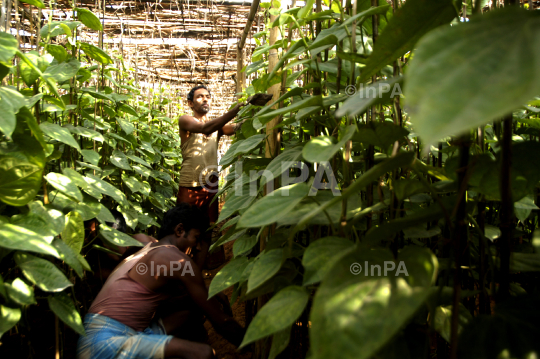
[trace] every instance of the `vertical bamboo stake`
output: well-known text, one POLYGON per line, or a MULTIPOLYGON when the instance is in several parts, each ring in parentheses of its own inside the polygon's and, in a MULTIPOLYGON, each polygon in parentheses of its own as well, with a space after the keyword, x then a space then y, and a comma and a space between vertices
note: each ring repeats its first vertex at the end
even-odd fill
POLYGON ((453 231, 454 261, 455 266, 453 284, 453 295, 451 325, 450 356, 451 359, 457 359, 458 334, 459 316, 459 310, 462 276, 462 271, 461 267, 462 263, 468 260, 468 256, 466 254, 468 225, 466 221, 466 207, 467 171, 469 159, 469 150, 470 144, 468 134, 459 139, 459 164, 458 181, 459 185, 458 194, 455 226, 453 231))
POLYGON ((500 245, 500 284, 498 294, 498 299, 505 299, 509 294, 509 274, 510 256, 514 216, 510 172, 512 164, 512 149, 511 145, 512 137, 512 115, 508 115, 503 121, 502 151, 502 155, 500 187, 501 200, 500 223, 501 237, 499 241, 500 245))
MULTIPOLYGON (((352 140, 346 141, 345 150, 343 156, 343 176, 344 178, 343 189, 347 188, 350 184, 351 180, 350 166, 349 162, 351 156, 352 140)), ((347 224, 347 199, 342 199, 342 209, 341 216, 340 220, 341 226, 340 230, 342 235, 345 235, 344 231, 347 224)), ((352 25, 351 48, 351 52, 353 55, 356 54, 356 21, 353 21, 352 25)), ((353 85, 356 83, 355 77, 355 62, 351 60, 351 73, 350 84, 353 85)), ((356 16, 356 0, 352 0, 352 16, 356 16)), ((350 116, 347 116, 347 125, 351 124, 350 116)), ((339 123, 337 125, 339 128, 339 123)))
MULTIPOLYGON (((272 158, 278 155, 279 148, 279 143, 280 139, 278 138, 279 130, 273 129, 280 121, 281 117, 279 116, 270 121, 266 126, 266 133, 268 136, 265 151, 265 158, 272 158)), ((269 53, 269 61, 268 70, 271 71, 275 68, 278 62, 278 53, 277 49, 271 49, 269 53)), ((267 92, 273 96, 272 101, 276 101, 279 97, 280 89, 280 84, 275 84, 270 87, 267 92)), ((278 28, 273 26, 270 30, 269 46, 273 46, 277 40, 278 32, 278 28)), ((277 16, 270 16, 270 23, 276 20, 277 16)), ((277 106, 273 107, 277 109, 277 106)))
MULTIPOLYGON (((369 145, 367 151, 366 170, 369 170, 374 164, 374 147, 371 145, 369 145)), ((375 44, 378 33, 378 15, 372 15, 372 30, 373 44, 375 44)), ((370 183, 367 188, 366 198, 368 207, 373 205, 373 185, 374 184, 370 183)), ((370 112, 370 121, 375 121, 377 112, 375 106, 372 106, 370 112)), ((367 222, 368 231, 372 224, 372 217, 368 215, 367 222)), ((371 0, 371 6, 378 6, 377 0, 371 0)), ((376 80, 376 75, 374 75, 372 79, 373 84, 376 80)))

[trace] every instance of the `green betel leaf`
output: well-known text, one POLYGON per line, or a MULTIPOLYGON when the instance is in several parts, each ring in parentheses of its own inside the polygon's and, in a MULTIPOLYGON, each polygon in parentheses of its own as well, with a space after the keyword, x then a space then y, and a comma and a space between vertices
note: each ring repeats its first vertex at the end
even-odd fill
POLYGON ((269 355, 268 359, 275 359, 282 351, 286 349, 289 343, 291 334, 292 325, 288 327, 275 333, 272 338, 272 344, 269 355))
POLYGON ((26 105, 26 102, 24 96, 16 90, 16 88, 9 86, 2 86, 0 89, 0 129, 6 136, 10 137, 15 129, 16 125, 16 115, 22 107, 26 105))
POLYGON ((435 255, 427 248, 422 248, 414 246, 406 246, 399 254, 397 258, 405 264, 407 271, 406 279, 410 286, 416 287, 417 286, 429 287, 430 285, 434 284, 437 277, 438 265, 438 261, 435 255))
POLYGON ((76 184, 68 177, 64 175, 57 173, 51 172, 44 177, 48 183, 56 189, 62 192, 69 197, 77 201, 82 201, 82 195, 76 184))
POLYGON ((58 292, 63 290, 68 287, 73 285, 57 267, 52 263, 44 259, 20 252, 17 252, 14 256, 16 262, 28 280, 43 290, 49 292, 58 292))
POLYGON ((276 333, 289 327, 299 318, 307 304, 309 299, 309 294, 306 289, 298 286, 289 286, 281 290, 268 301, 255 316, 249 326, 242 342, 240 348, 259 339, 266 337, 272 334, 276 333))
POLYGON ((100 211, 96 218, 101 222, 115 222, 115 218, 112 214, 109 209, 104 206, 103 204, 100 204, 100 211))
POLYGON ((242 274, 249 262, 246 257, 240 257, 232 260, 223 267, 216 275, 212 280, 209 287, 209 291, 208 298, 209 298, 239 282, 242 276, 242 274))
POLYGON ((220 214, 218 219, 218 223, 221 222, 242 209, 247 208, 254 201, 256 197, 249 192, 249 188, 243 187, 241 194, 239 190, 236 191, 228 196, 220 214))
POLYGON ((257 235, 252 235, 254 236, 243 236, 237 239, 233 245, 233 253, 234 257, 238 257, 239 256, 247 253, 251 251, 251 250, 259 241, 257 235))
POLYGON ((0 62, 9 63, 13 57, 18 51, 18 42, 16 38, 12 35, 3 31, 0 35, 0 62))
POLYGON ((21 315, 21 310, 18 308, 11 308, 1 305, 0 306, 0 337, 18 323, 20 319, 21 315))
POLYGON ((359 114, 363 114, 372 106, 379 104, 385 104, 391 102, 392 99, 401 95, 402 91, 401 87, 403 83, 403 76, 397 76, 386 80, 381 80, 366 86, 365 87, 362 83, 360 88, 356 89, 355 93, 350 96, 336 112, 336 117, 340 118, 347 115, 351 118, 359 114))
POLYGON ((100 31, 104 28, 102 28, 102 24, 100 21, 98 17, 89 10, 81 8, 75 8, 75 9, 77 13, 77 18, 85 25, 93 30, 100 31))
POLYGON ((82 23, 78 21, 52 21, 51 25, 47 24, 42 27, 40 31, 41 38, 46 38, 47 36, 54 37, 66 34, 67 36, 65 29, 60 25, 63 24, 68 28, 69 32, 73 31, 78 26, 82 23))
POLYGON ((46 254, 59 257, 59 255, 55 248, 50 245, 44 238, 43 234, 35 232, 23 227, 12 224, 5 224, 0 227, 0 246, 6 248, 14 250, 28 251, 42 254, 46 254))
MULTIPOLYGON (((79 187, 83 189, 86 189, 88 185, 81 174, 74 170, 68 167, 62 169, 63 174, 66 176, 74 183, 79 187)), ((86 150, 82 150, 81 152, 85 151, 86 150)))
POLYGON ((309 141, 304 147, 302 151, 302 154, 305 159, 310 162, 318 162, 329 161, 345 144, 349 140, 353 137, 357 129, 356 125, 351 125, 345 128, 345 132, 340 142, 334 143, 334 137, 328 136, 322 136, 316 137, 309 141))
POLYGON ((84 43, 80 43, 80 48, 84 51, 87 56, 105 65, 108 64, 112 64, 113 62, 109 55, 101 49, 100 48, 90 44, 84 43))
POLYGON ((388 272, 389 263, 396 265, 390 252, 386 250, 369 250, 365 248, 360 248, 347 254, 336 262, 321 284, 314 298, 310 319, 312 325, 310 329, 310 340, 315 359, 333 357, 337 352, 342 359, 363 359, 370 358, 391 339, 410 319, 427 298, 430 292, 429 287, 411 288, 402 277, 395 277, 399 274, 396 270, 388 272))
POLYGON ((306 183, 302 182, 280 188, 270 193, 250 206, 242 216, 237 224, 237 228, 245 228, 258 227, 273 223, 285 216, 308 194, 309 188, 306 183))
MULTIPOLYGON (((20 69, 20 73, 21 77, 27 86, 31 87, 30 86, 39 78, 40 74, 25 62, 19 62, 20 69)), ((42 72, 46 70, 49 64, 45 57, 41 57, 36 51, 31 51, 26 53, 26 57, 42 72)))
POLYGON ((126 104, 122 104, 118 109, 119 109, 119 111, 138 117, 139 115, 135 109, 131 106, 126 104))
POLYGON ((142 188, 142 184, 139 182, 137 178, 132 176, 128 176, 124 174, 122 174, 122 180, 131 191, 135 193, 135 192, 139 192, 142 188))
POLYGON ((75 211, 72 211, 65 216, 66 225, 64 229, 61 234, 63 241, 76 253, 80 253, 83 245, 84 239, 84 223, 81 214, 75 211))
POLYGON ((128 135, 132 133, 134 131, 135 127, 128 120, 120 119, 122 118, 117 118, 117 121, 120 126, 124 132, 128 135))
POLYGON ((100 156, 96 151, 92 150, 81 150, 81 154, 82 154, 84 158, 87 162, 96 166, 99 164, 100 156))
POLYGON ((261 186, 269 182, 278 177, 283 173, 291 168, 291 162, 294 163, 302 159, 302 151, 303 147, 299 146, 286 150, 271 161, 266 168, 265 171, 272 175, 266 175, 262 176, 260 183, 261 186))
MULTIPOLYGON (((433 323, 433 328, 448 342, 450 342, 451 330, 452 306, 440 306, 436 308, 433 323)), ((461 303, 459 303, 459 314, 458 335, 462 332, 463 327, 473 318, 467 308, 461 303)))
POLYGON ((83 179, 91 186, 100 192, 113 198, 119 203, 123 204, 127 200, 124 194, 120 190, 109 183, 103 180, 96 176, 89 174, 83 179))
POLYGON ((65 223, 63 214, 57 210, 51 209, 47 210, 43 205, 41 201, 35 201, 28 204, 29 210, 26 215, 16 215, 11 218, 11 223, 42 235, 44 240, 50 243, 53 237, 59 234, 64 227, 65 223))
POLYGON ((332 267, 335 262, 351 249, 355 245, 351 241, 345 238, 337 237, 326 237, 317 240, 309 245, 304 254, 302 260, 302 264, 305 269, 303 285, 310 285, 318 282, 322 280, 332 267))
POLYGON ((68 56, 67 52, 64 47, 60 45, 49 44, 45 47, 47 52, 53 56, 58 62, 59 63, 61 63, 66 60, 68 56))
POLYGON ((34 295, 34 289, 19 278, 16 278, 11 284, 5 283, 5 287, 10 298, 16 302, 21 305, 30 305, 36 303, 34 295))
POLYGON ((152 168, 150 164, 147 162, 136 156, 132 155, 126 155, 129 159, 135 162, 145 166, 145 167, 152 168))
POLYGON ((536 46, 540 41, 540 15, 533 11, 527 11, 514 7, 509 7, 472 18, 469 22, 455 26, 436 29, 426 36, 420 41, 406 77, 405 90, 409 112, 415 132, 422 138, 425 148, 446 136, 463 134, 472 129, 499 118, 515 110, 540 93, 540 76, 537 70, 540 66, 540 46, 536 46))
POLYGON ((110 158, 110 162, 114 165, 122 169, 127 170, 132 170, 131 166, 129 164, 127 157, 121 151, 115 150, 114 150, 110 158))
POLYGON ((353 138, 354 141, 361 142, 365 144, 377 146, 384 150, 385 150, 396 141, 404 139, 409 133, 406 129, 388 122, 384 123, 370 121, 368 124, 360 126, 357 133, 353 138))
POLYGON ((61 239, 55 238, 52 244, 58 251, 60 255, 60 259, 73 268, 79 277, 79 278, 83 278, 84 273, 83 270, 83 266, 78 258, 83 258, 76 254, 73 249, 61 239))
POLYGON ((45 164, 45 157, 42 149, 38 142, 32 138, 28 137, 24 139, 26 148, 22 148, 17 145, 12 143, 6 144, 0 144, 0 199, 7 204, 15 206, 22 206, 33 200, 41 185, 43 168, 45 164))
POLYGON ((63 62, 59 64, 49 66, 43 74, 45 77, 49 77, 60 83, 68 80, 75 76, 82 64, 75 58, 70 58, 67 62, 63 62))
POLYGON ((453 18, 457 16, 452 0, 433 1, 427 0, 411 0, 402 5, 377 39, 373 51, 366 66, 362 71, 361 81, 363 82, 375 74, 381 69, 399 57, 412 50, 417 41, 425 34, 431 30, 441 25, 449 23, 453 18))
POLYGON ((57 294, 48 296, 48 303, 51 310, 65 323, 69 326, 76 332, 81 335, 86 335, 82 322, 81 318, 71 298, 64 293, 57 294))
POLYGON ((274 249, 269 251, 262 253, 254 263, 248 281, 248 293, 259 287, 275 275, 280 269, 284 259, 284 254, 282 249, 274 249))
POLYGON ((143 245, 142 243, 134 239, 128 235, 119 231, 115 229, 111 228, 104 224, 100 224, 100 228, 99 232, 100 236, 108 242, 114 245, 119 246, 129 246, 142 247, 143 245))
POLYGON ((45 4, 40 0, 21 0, 21 2, 36 6, 37 7, 42 9, 46 8, 45 4))
POLYGON ((48 122, 42 122, 39 126, 44 133, 48 136, 58 141, 66 144, 80 151, 81 150, 79 145, 68 129, 62 127, 56 124, 48 122))

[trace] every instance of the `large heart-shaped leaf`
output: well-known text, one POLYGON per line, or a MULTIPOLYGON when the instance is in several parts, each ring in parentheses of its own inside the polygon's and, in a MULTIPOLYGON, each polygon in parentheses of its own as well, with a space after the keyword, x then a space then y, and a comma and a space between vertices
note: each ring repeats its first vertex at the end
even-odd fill
POLYGON ((21 310, 18 308, 12 308, 1 305, 0 306, 0 339, 3 334, 9 330, 19 322, 21 315, 21 310))
POLYGON ((250 324, 245 335, 240 347, 242 347, 257 340, 265 337, 287 328, 295 322, 299 318, 307 304, 309 299, 309 293, 304 288, 297 286, 289 286, 281 290, 268 301, 257 313, 250 324))
POLYGON ((84 232, 84 223, 81 214, 75 211, 72 211, 65 216, 66 225, 62 233, 62 239, 69 247, 73 249, 75 253, 80 253, 83 245, 85 233, 84 232))
POLYGON ((128 235, 124 233, 110 227, 104 224, 100 224, 99 235, 108 242, 114 245, 119 246, 129 246, 142 247, 143 245, 142 243, 134 239, 128 235))
POLYGON ((18 41, 14 36, 10 34, 5 32, 0 32, 0 62, 8 63, 19 50, 18 45, 18 41))
POLYGON ((396 59, 411 50, 418 40, 425 34, 431 30, 441 25, 449 23, 457 14, 452 0, 435 1, 427 0, 409 0, 401 6, 377 39, 372 53, 366 66, 362 71, 361 76, 361 81, 363 82, 368 79, 385 66, 389 64, 396 59))
POLYGON ((60 63, 61 64, 53 65, 49 66, 43 74, 44 76, 54 78, 58 83, 66 81, 70 79, 76 75, 78 71, 81 66, 81 64, 77 59, 73 58, 68 61, 60 63))
POLYGON ((57 267, 52 263, 44 259, 20 252, 17 252, 14 257, 17 264, 20 268, 25 276, 34 284, 43 290, 49 292, 58 292, 68 287, 73 285, 57 267))
POLYGON ((55 248, 50 245, 44 238, 43 234, 38 233, 23 227, 11 224, 5 224, 0 227, 0 246, 14 250, 29 251, 42 254, 46 254, 58 257, 58 253, 55 248))
POLYGON ((6 136, 10 137, 15 129, 16 125, 16 115, 22 107, 26 105, 25 97, 20 93, 13 87, 9 86, 2 86, 0 89, 0 129, 6 136))
POLYGON ((212 280, 210 284, 208 298, 212 297, 216 294, 222 291, 239 282, 242 276, 243 271, 248 266, 249 260, 245 257, 240 257, 232 260, 223 267, 216 275, 212 280))
POLYGON ((274 249, 265 252, 260 255, 254 263, 251 271, 249 275, 248 284, 248 293, 259 287, 276 274, 279 270, 283 262, 283 249, 274 249))
POLYGON ((534 11, 527 11, 511 6, 471 18, 471 21, 456 26, 442 27, 433 31, 420 40, 418 47, 407 73, 405 88, 408 109, 415 132, 421 137, 427 147, 446 136, 462 134, 512 112, 540 93, 540 74, 537 70, 540 65, 540 15, 534 11))
POLYGON ((49 184, 69 197, 73 198, 77 201, 82 201, 82 195, 76 184, 67 176, 57 173, 49 172, 45 178, 49 184))
POLYGON ((79 151, 81 150, 79 145, 68 129, 65 128, 53 123, 45 121, 39 125, 41 129, 45 134, 54 139, 61 142, 73 147, 79 151))
POLYGON ((112 64, 113 62, 110 56, 104 51, 98 47, 95 46, 87 43, 80 43, 80 48, 84 51, 86 55, 95 60, 105 65, 108 64, 112 64))
POLYGON ((74 8, 77 12, 77 17, 82 23, 88 27, 93 30, 99 31, 102 30, 102 24, 97 16, 89 10, 88 9, 80 8, 74 8))
POLYGON ((250 206, 242 216, 237 224, 237 228, 245 228, 258 227, 273 223, 285 216, 308 194, 309 188, 306 183, 302 182, 280 188, 270 193, 250 206))
POLYGON ((6 283, 4 284, 6 288, 8 294, 10 298, 16 302, 21 305, 30 305, 36 303, 34 295, 34 288, 19 278, 17 278, 11 283, 6 283))
POLYGON ((403 278, 394 276, 394 272, 385 273, 381 270, 394 263, 392 254, 385 250, 367 250, 363 248, 351 252, 340 259, 329 272, 316 293, 310 317, 311 322, 310 337, 314 358, 334 358, 338 352, 341 359, 359 359, 370 358, 381 348, 409 321, 411 317, 427 298, 430 292, 428 287, 411 288, 403 278))
POLYGON ((345 144, 349 140, 353 137, 357 129, 356 125, 351 125, 346 127, 343 135, 340 141, 336 143, 334 137, 328 136, 322 136, 316 137, 309 141, 304 147, 302 151, 302 154, 305 159, 310 162, 320 162, 329 161, 345 144))
POLYGON ((51 309, 60 319, 74 330, 81 335, 86 335, 82 322, 81 318, 73 302, 73 300, 64 293, 57 294, 48 296, 48 304, 51 309))

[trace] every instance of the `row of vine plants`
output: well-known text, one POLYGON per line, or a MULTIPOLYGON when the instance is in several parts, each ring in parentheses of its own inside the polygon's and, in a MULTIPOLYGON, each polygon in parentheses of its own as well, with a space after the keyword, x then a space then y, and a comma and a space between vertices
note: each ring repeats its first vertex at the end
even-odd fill
POLYGON ((227 231, 211 248, 233 241, 234 258, 217 275, 210 285, 210 297, 229 286, 234 288, 232 302, 257 300, 259 309, 249 326, 241 347, 255 343, 255 358, 276 358, 283 350, 312 358, 534 358, 539 352, 538 272, 540 268, 540 233, 538 229, 538 207, 540 111, 540 13, 513 3, 498 7, 483 1, 422 0, 392 1, 307 1, 304 7, 287 8, 276 0, 261 4, 266 10, 265 30, 254 35, 258 46, 244 71, 253 79, 241 96, 279 89, 272 102, 262 108, 246 106, 238 116, 246 122, 219 164, 231 170, 221 191, 226 197, 219 219, 227 231), (299 329, 307 333, 308 347, 296 340, 299 329))
MULTIPOLYGON (((39 44, 30 51, 23 52, 17 38, 11 34, 0 32, 0 164, 0 336, 10 332, 24 335, 45 329, 34 322, 30 316, 43 316, 48 308, 77 334, 85 335, 79 310, 88 306, 96 293, 84 290, 89 274, 98 272, 98 264, 87 260, 89 252, 101 251, 114 254, 116 246, 141 246, 140 242, 106 224, 117 221, 110 210, 121 212, 131 233, 144 232, 155 233, 164 212, 175 205, 178 187, 176 181, 181 163, 180 145, 177 124, 165 113, 170 101, 163 94, 165 87, 142 101, 133 71, 118 53, 109 53, 100 47, 81 40, 80 34, 88 29, 102 31, 102 22, 90 10, 73 7, 74 21, 49 21, 39 30, 39 44), (99 241, 91 240, 85 223, 92 220, 99 221, 99 241)), ((25 351, 39 358, 39 352, 49 346, 33 342, 36 347, 25 351)), ((40 8, 46 8, 41 1, 24 1, 40 8)), ((69 336, 62 336, 68 345, 73 344, 69 336)), ((45 325, 52 329, 56 326, 52 322, 45 325)), ((61 353, 57 342, 56 354, 61 353)))

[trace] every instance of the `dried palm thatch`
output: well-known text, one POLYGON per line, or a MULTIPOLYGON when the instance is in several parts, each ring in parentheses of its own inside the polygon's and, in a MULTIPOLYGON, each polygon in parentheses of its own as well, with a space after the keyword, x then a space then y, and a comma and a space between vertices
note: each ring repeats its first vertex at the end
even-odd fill
MULTIPOLYGON (((237 0, 218 1, 210 0, 197 1, 183 0, 122 1, 108 0, 75 0, 75 6, 91 10, 103 22, 103 32, 85 28, 77 34, 80 39, 103 48, 118 59, 122 59, 130 77, 135 80, 137 87, 145 94, 154 93, 160 89, 172 100, 184 98, 190 88, 197 84, 207 84, 214 92, 216 101, 214 108, 216 114, 224 111, 234 100, 236 83, 237 45, 245 28, 252 0, 243 1, 237 0)), ((72 1, 51 1, 52 9, 40 9, 17 0, 8 0, 3 2, 4 11, 0 26, 18 36, 22 49, 31 50, 40 41, 39 30, 50 18, 54 21, 73 20, 72 1)), ((263 20, 261 12, 255 18, 250 30, 250 35, 263 29, 263 20)), ((255 45, 249 36, 243 50, 250 53, 255 45)), ((60 37, 55 41, 67 41, 60 37)))

